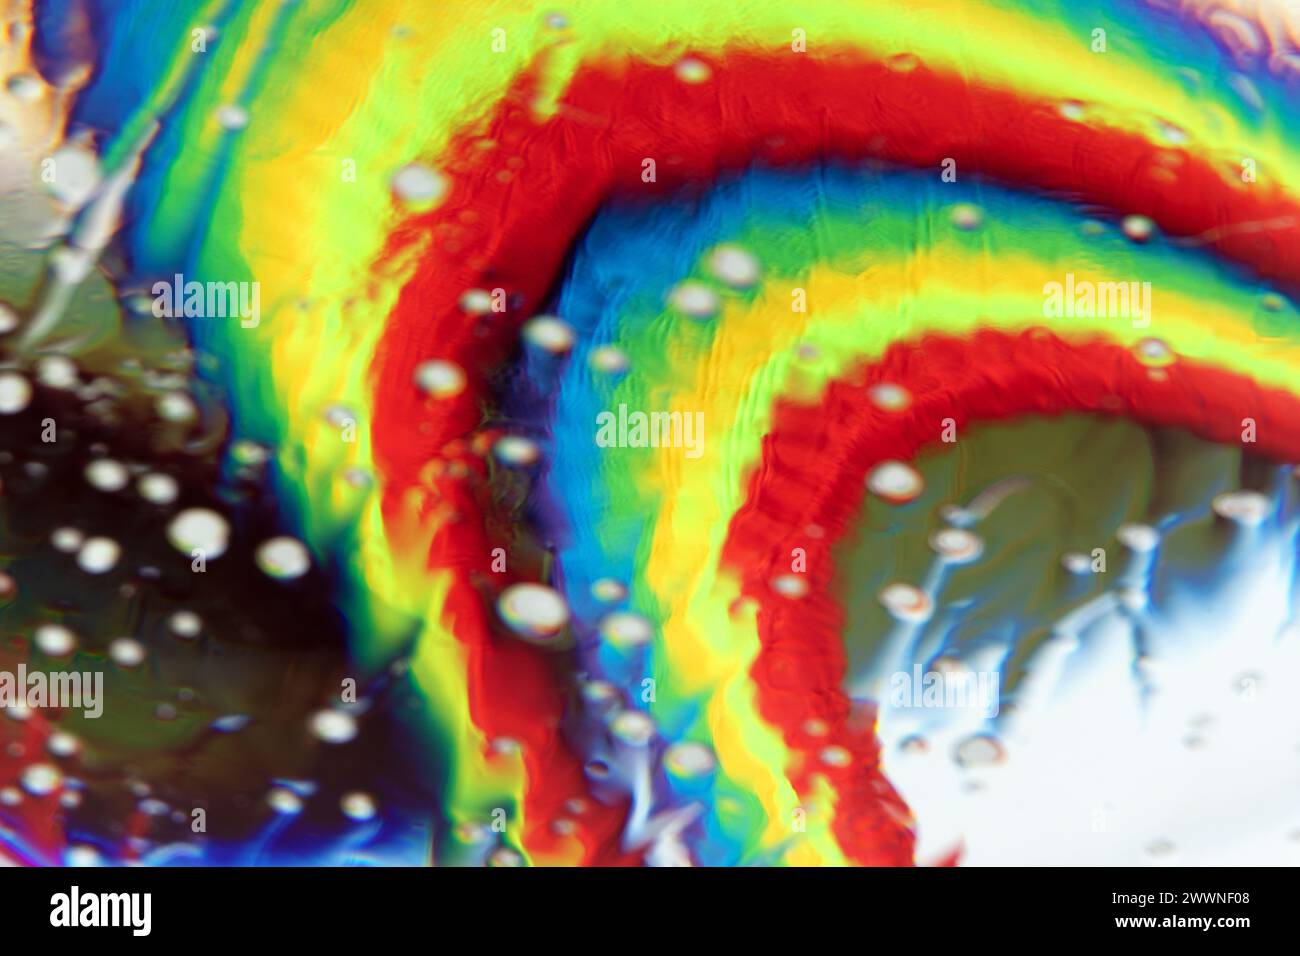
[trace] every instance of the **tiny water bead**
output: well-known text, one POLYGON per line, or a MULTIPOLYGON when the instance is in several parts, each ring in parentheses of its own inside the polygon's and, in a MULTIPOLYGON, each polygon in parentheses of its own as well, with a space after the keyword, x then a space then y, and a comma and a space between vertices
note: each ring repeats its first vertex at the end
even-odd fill
POLYGON ((244 129, 249 124, 249 116, 246 110, 238 105, 226 104, 218 108, 216 112, 217 121, 222 128, 228 131, 236 131, 244 129))
POLYGON ((912 398, 910 392, 905 388, 899 385, 891 383, 879 383, 871 388, 869 395, 873 405, 880 410, 890 412, 899 412, 908 408, 911 404, 912 398))
POLYGON ((457 395, 466 387, 466 376, 462 369, 454 363, 443 360, 431 360, 422 363, 416 367, 414 376, 416 387, 429 396, 435 398, 445 398, 457 395))
POLYGON ((951 209, 951 221, 956 228, 963 231, 973 231, 979 229, 983 223, 983 212, 979 207, 969 204, 959 204, 951 209))
POLYGON ((625 352, 616 346, 607 345, 594 348, 590 354, 590 365, 596 371, 611 374, 621 373, 629 368, 630 362, 625 352))
POLYGON ((905 504, 917 498, 924 489, 924 481, 920 473, 910 465, 900 461, 885 461, 874 467, 867 477, 867 488, 871 493, 892 504, 905 504))
POLYGON ((1005 749, 998 739, 986 734, 977 734, 967 738, 959 744, 954 752, 954 758, 958 764, 965 768, 976 768, 993 766, 1004 761, 1006 757, 1005 749))
POLYGON ((50 764, 33 764, 25 769, 22 774, 21 783, 23 789, 34 796, 46 796, 56 791, 62 784, 63 776, 57 767, 50 764))
POLYGON ((664 756, 664 766, 668 772, 678 777, 689 778, 702 777, 712 772, 716 767, 716 758, 710 747, 700 743, 687 741, 674 744, 667 749, 664 756))
POLYGON ((105 574, 116 566, 121 555, 121 547, 115 540, 105 537, 94 537, 86 539, 78 553, 77 564, 84 571, 91 574, 105 574))
POLYGON ((53 657, 65 657, 71 654, 77 647, 78 642, 75 634, 68 628, 59 624, 46 624, 38 627, 34 635, 34 642, 36 647, 41 653, 53 657))
POLYGON ((100 459, 90 463, 85 470, 85 478, 92 486, 101 491, 108 492, 116 492, 127 486, 129 479, 129 473, 125 465, 113 459, 100 459))
POLYGON ((1273 510, 1273 504, 1268 497, 1259 492, 1248 490, 1240 490, 1220 494, 1214 498, 1211 504, 1215 514, 1224 519, 1246 526, 1258 525, 1265 521, 1273 510))
POLYGON ((721 301, 717 293, 709 287, 699 282, 688 281, 682 283, 673 289, 669 297, 669 303, 682 314, 694 319, 702 320, 714 317, 721 308, 721 301))
POLYGON ((653 719, 643 712, 636 710, 623 710, 615 715, 608 724, 611 735, 616 739, 631 746, 645 746, 655 737, 657 730, 653 719))
POLYGON ((1088 555, 1078 552, 1069 552, 1061 556, 1062 567, 1071 574, 1080 575, 1090 573, 1092 566, 1092 558, 1088 555))
POLYGON ((272 789, 267 796, 267 803, 276 813, 287 816, 295 816, 303 811, 303 800, 289 788, 279 787, 272 789))
POLYGON ((498 599, 498 610, 502 619, 514 632, 530 639, 549 640, 557 637, 569 622, 569 609, 563 597, 555 590, 544 585, 529 583, 519 583, 506 588, 498 599))
POLYGON ((173 503, 179 495, 179 485, 175 478, 164 473, 152 472, 140 477, 137 481, 137 491, 143 499, 157 505, 165 505, 173 503))
POLYGON ((1144 365, 1151 368, 1164 368, 1174 364, 1178 358, 1164 341, 1154 338, 1144 338, 1135 346, 1134 351, 1139 361, 1144 365))
POLYGON ((1124 235, 1135 242, 1144 243, 1151 239, 1155 232, 1156 228, 1155 222, 1147 216, 1134 214, 1123 217, 1121 224, 1121 230, 1124 235))
POLYGON ((378 807, 373 797, 363 791, 352 791, 343 795, 340 799, 340 806, 343 813, 348 818, 358 822, 364 822, 373 819, 378 813, 378 807))
POLYGON ((882 589, 878 595, 880 602, 892 616, 901 621, 918 622, 927 620, 933 612, 933 603, 928 594, 913 585, 902 583, 893 583, 882 589))
POLYGON ((774 590, 786 597, 797 598, 805 596, 810 589, 805 576, 800 574, 782 574, 773 579, 772 585, 774 590))
POLYGON ((0 414, 9 415, 19 413, 28 407, 33 394, 31 385, 27 378, 18 372, 5 371, 0 373, 0 414))
POLYGON ((620 581, 610 578, 601 578, 593 582, 591 586, 591 594, 597 600, 606 604, 614 604, 620 602, 626 598, 628 593, 625 585, 620 581))
POLYGON ((302 577, 311 569, 311 556, 304 544, 295 538, 287 536, 279 536, 265 541, 257 547, 255 554, 255 563, 267 576, 280 581, 289 581, 302 577))
POLYGON ((485 315, 493 311, 494 303, 494 294, 484 289, 471 289, 464 292, 461 296, 458 303, 461 310, 470 315, 477 316, 485 315))
POLYGON ((75 388, 80 383, 80 376, 76 364, 70 359, 64 356, 58 355, 42 358, 37 364, 37 382, 51 389, 68 390, 75 388))
POLYGON ((983 541, 971 531, 960 528, 945 528, 932 533, 929 540, 931 548, 939 555, 951 563, 964 563, 975 560, 983 553, 983 541))
POLYGON ((525 467, 536 463, 540 458, 541 452, 536 442, 523 436, 513 435, 504 435, 493 444, 493 455, 504 464, 514 467, 525 467))
POLYGON ((759 282, 761 275, 761 268, 757 257, 744 248, 734 245, 723 245, 714 250, 708 261, 710 273, 719 281, 732 288, 739 290, 749 289, 759 282))
POLYGON ((526 323, 523 328, 522 334, 526 341, 543 350, 556 355, 565 354, 572 349, 575 339, 575 333, 572 327, 557 317, 551 316, 538 316, 526 323))
POLYGON ((602 637, 612 646, 621 650, 628 650, 647 645, 653 640, 654 626, 648 618, 635 612, 622 611, 609 614, 601 620, 599 629, 602 637))
POLYGON ((200 636, 203 626, 202 620, 196 612, 186 610, 173 613, 168 620, 168 627, 172 634, 184 640, 193 640, 200 636))
POLYGON ((1154 550, 1160 544, 1160 536, 1158 531, 1149 525, 1134 523, 1127 523, 1117 529, 1116 536, 1121 543, 1134 552, 1146 553, 1154 550))
POLYGON ((121 637, 113 640, 109 646, 109 657, 119 666, 128 668, 139 666, 147 658, 147 650, 141 642, 129 637, 121 637))
POLYGON ((695 58, 688 57, 681 60, 674 66, 674 72, 678 79, 689 84, 699 84, 707 81, 712 77, 712 72, 707 64, 695 58))
POLYGON ((847 748, 837 745, 832 745, 822 749, 819 754, 820 761, 828 766, 836 768, 848 768, 853 762, 852 754, 847 748))
POLYGON ((411 163, 398 170, 392 177, 391 186, 394 195, 402 202, 416 206, 434 205, 445 197, 450 187, 450 182, 444 174, 428 166, 418 163, 411 163))
POLYGON ((352 715, 340 710, 330 709, 317 712, 312 718, 310 724, 312 735, 327 743, 336 744, 346 743, 356 738, 358 731, 356 720, 352 715))

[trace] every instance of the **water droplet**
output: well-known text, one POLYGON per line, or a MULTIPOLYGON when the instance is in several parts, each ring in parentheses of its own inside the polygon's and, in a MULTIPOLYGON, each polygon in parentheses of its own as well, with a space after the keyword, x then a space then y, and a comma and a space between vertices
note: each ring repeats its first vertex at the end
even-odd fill
POLYGON ((25 377, 15 372, 0 372, 0 414, 15 414, 26 409, 30 402, 33 392, 31 385, 25 377))
POLYGON ((450 182, 443 173, 420 163, 411 163, 399 169, 392 179, 391 184, 392 191, 398 199, 405 203, 417 206, 435 205, 444 198, 449 190, 450 182))
POLYGON ((121 553, 121 549, 118 543, 110 538, 102 537, 93 537, 86 540, 78 554, 77 561, 79 568, 91 574, 102 574, 111 570, 117 563, 121 553))
POLYGON ((77 737, 70 733, 62 731, 55 731, 47 738, 46 745, 48 752, 57 757, 70 757, 79 752, 81 745, 77 737))
POLYGON ((750 251, 735 245, 723 245, 714 250, 709 259, 709 269, 713 276, 725 284, 736 289, 749 289, 759 281, 761 271, 758 260, 750 251))
POLYGON ((844 768, 850 766, 853 760, 851 752, 847 749, 838 745, 832 745, 821 749, 819 756, 820 760, 829 767, 844 768))
POLYGON ((21 784, 24 790, 35 796, 45 796, 55 791, 61 785, 63 778, 62 774, 57 767, 49 764, 33 764, 25 769, 21 777, 21 784))
POLYGON ((53 657, 63 657, 71 654, 77 648, 77 639, 75 634, 65 626, 58 624, 44 624, 37 628, 34 637, 35 645, 43 654, 53 657))
POLYGON ((1059 109, 1060 115, 1069 120, 1074 121, 1081 121, 1086 114, 1085 107, 1082 102, 1075 100, 1069 100, 1060 104, 1059 109))
POLYGON ((1154 338, 1145 338, 1138 342, 1133 349, 1135 355, 1140 363, 1147 367, 1154 368, 1162 368, 1174 364, 1177 358, 1172 349, 1162 340, 1154 338))
POLYGON ((791 573, 780 575, 773 579, 772 584, 773 589, 784 596, 792 598, 799 598, 805 596, 810 588, 804 575, 791 573))
POLYGON ((377 813, 377 807, 375 801, 369 794, 359 791, 353 791, 343 795, 340 800, 340 806, 344 815, 355 821, 362 822, 369 820, 375 817, 377 813))
POLYGON ((305 545, 293 537, 279 536, 263 542, 256 550, 255 562, 264 573, 276 580, 292 580, 303 576, 311 567, 310 555, 305 545))
POLYGON ((97 867, 103 864, 103 856, 95 847, 84 844, 75 844, 68 847, 64 854, 65 865, 69 867, 97 867))
POLYGON ((228 131, 235 131, 244 129, 248 125, 249 117, 247 111, 238 105, 227 104, 218 108, 216 112, 217 121, 222 128, 228 131))
POLYGON ((121 463, 112 459, 99 459, 87 465, 84 472, 85 477, 89 484, 99 490, 107 492, 116 492, 125 487, 129 479, 127 468, 121 463))
POLYGON ((312 734, 324 742, 335 744, 347 743, 357 736, 358 728, 355 718, 346 712, 333 709, 327 709, 318 712, 311 718, 310 727, 312 734))
POLYGON ((829 732, 829 726, 826 721, 819 718, 809 718, 803 723, 802 728, 805 734, 815 737, 825 737, 829 732))
POLYGON ((1079 552, 1069 552, 1061 556, 1062 566, 1069 572, 1073 574, 1080 575, 1088 573, 1091 569, 1091 559, 1086 555, 1079 552))
POLYGON ((484 315, 493 311, 493 295, 485 289, 469 289, 459 298, 459 306, 466 313, 472 315, 484 315))
POLYGON ((537 444, 532 440, 522 436, 512 435, 504 435, 493 444, 493 452, 496 458, 504 464, 514 467, 524 467, 536 463, 540 457, 540 450, 537 444))
POLYGON ((945 528, 932 533, 929 539, 930 546, 934 551, 950 563, 964 563, 976 560, 982 554, 983 542, 979 536, 968 530, 960 528, 945 528))
POLYGON ((429 396, 436 398, 451 397, 460 393, 466 385, 466 375, 459 366, 451 362, 440 360, 431 360, 422 363, 415 368, 414 379, 416 387, 429 396))
POLYGON ((290 789, 283 787, 272 788, 268 794, 267 799, 268 804, 278 813, 285 815, 295 815, 301 812, 303 805, 301 798, 290 789))
POLYGON ((526 323, 521 332, 526 341, 545 351, 556 355, 565 354, 572 349, 575 339, 574 329, 558 317, 550 316, 537 316, 526 323))
POLYGON ((987 734, 976 734, 967 738, 958 745, 954 754, 956 762, 964 768, 986 767, 1001 763, 1005 758, 1005 751, 999 739, 987 734))
POLYGON ((174 635, 185 640, 191 640, 197 638, 202 630, 202 619, 194 611, 182 610, 172 614, 168 620, 168 627, 174 635))
POLYGON ((869 389, 869 399, 875 407, 883 411, 896 412, 904 410, 910 406, 912 399, 910 392, 904 387, 896 384, 888 383, 878 383, 869 389))
POLYGON ((68 527, 64 527, 55 530, 51 535, 51 542, 55 549, 65 553, 72 553, 80 550, 85 536, 79 529, 68 527))
POLYGON ((502 619, 516 633, 533 640, 549 640, 555 638, 567 624, 569 619, 569 609, 563 597, 555 590, 547 586, 533 583, 519 583, 506 588, 498 600, 498 610, 502 619))
POLYGON ((169 391, 158 397, 155 406, 159 417, 166 421, 179 424, 191 423, 198 419, 198 411, 192 399, 186 393, 175 391, 169 391))
POLYGON ((712 750, 704 744, 689 741, 672 744, 664 754, 664 765, 668 772, 675 776, 687 778, 699 778, 711 773, 717 766, 716 758, 712 750))
POLYGON ((591 593, 594 598, 602 603, 611 604, 623 601, 627 596, 627 589, 621 582, 611 578, 602 578, 593 582, 591 586, 591 593))
POLYGON ((1264 522, 1272 510, 1272 504, 1269 498, 1259 492, 1250 490, 1239 490, 1220 494, 1212 500, 1212 508, 1216 514, 1225 519, 1247 526, 1256 526, 1264 522))
POLYGON ((980 208, 971 204, 959 204, 951 208, 951 220, 954 227, 964 231, 972 231, 980 228, 983 222, 983 214, 980 208))
POLYGON ((711 77, 712 72, 708 65, 699 59, 688 57, 679 61, 674 67, 674 73, 678 79, 689 84, 697 84, 705 82, 711 77))
POLYGON ((670 294, 669 301, 673 308, 693 319, 708 319, 714 317, 721 308, 721 302, 716 292, 701 283, 688 280, 677 285, 670 294))
POLYGON ((601 635, 611 645, 620 650, 628 650, 649 644, 653 640, 654 628, 652 622, 643 615, 628 611, 618 611, 608 615, 600 621, 599 630, 601 635))
POLYGON ((121 667, 132 667, 137 666, 145 660, 147 652, 143 644, 131 637, 121 637, 112 641, 109 647, 110 658, 121 667))
POLYGON ((902 504, 912 501, 920 495, 924 488, 923 478, 917 470, 904 462, 889 460, 876 465, 868 475, 867 486, 869 491, 891 504, 902 504))
POLYGON ((37 365, 37 379, 41 384, 54 389, 67 390, 75 388, 80 382, 77 366, 72 360, 64 356, 49 356, 40 360, 37 365))
POLYGON ((1134 214, 1125 216, 1121 222, 1121 231, 1130 239, 1136 242, 1146 242, 1153 236, 1156 227, 1154 221, 1148 217, 1134 214))
POLYGON ((1149 525, 1138 523, 1127 523, 1117 528, 1116 537, 1121 543, 1133 551, 1140 553, 1146 553, 1154 550, 1160 544, 1160 535, 1158 531, 1149 525))
POLYGON ((915 586, 904 583, 893 583, 882 589, 878 596, 881 603, 892 616, 901 621, 916 622, 927 620, 932 613, 933 603, 927 594, 915 586))
POLYGON ((179 486, 177 481, 170 475, 155 472, 143 475, 137 482, 137 490, 143 499, 155 504, 164 505, 173 503, 179 495, 179 486))
POLYGON ((225 519, 215 511, 203 508, 191 508, 179 512, 168 525, 166 534, 169 541, 177 550, 189 556, 196 550, 201 551, 204 557, 210 559, 218 557, 226 551, 229 541, 230 528, 225 519))
POLYGON ((613 716, 608 725, 611 735, 616 739, 631 746, 643 746, 649 743, 658 732, 653 719, 643 711, 627 709, 619 712, 613 716))
POLYGON ((597 371, 612 374, 620 373, 626 371, 630 364, 627 355, 620 349, 610 344, 593 349, 589 359, 591 367, 597 371))

